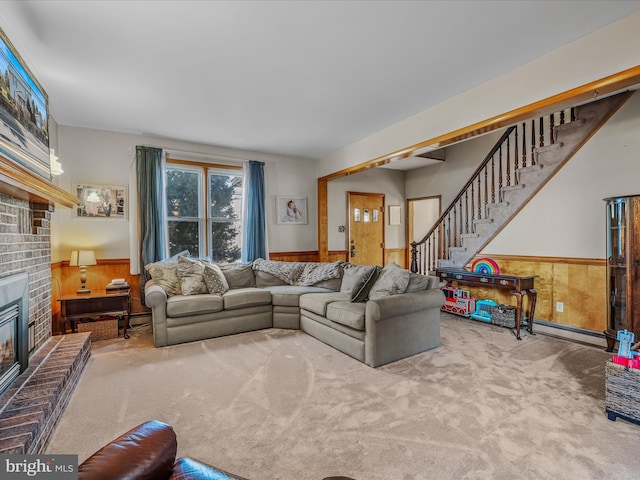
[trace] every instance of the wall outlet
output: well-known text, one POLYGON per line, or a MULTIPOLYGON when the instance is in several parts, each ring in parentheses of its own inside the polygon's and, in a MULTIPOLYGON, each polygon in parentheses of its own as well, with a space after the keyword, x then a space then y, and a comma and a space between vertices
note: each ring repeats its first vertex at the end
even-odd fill
POLYGON ((556 311, 559 312, 564 312, 564 303, 562 302, 556 302, 556 311))

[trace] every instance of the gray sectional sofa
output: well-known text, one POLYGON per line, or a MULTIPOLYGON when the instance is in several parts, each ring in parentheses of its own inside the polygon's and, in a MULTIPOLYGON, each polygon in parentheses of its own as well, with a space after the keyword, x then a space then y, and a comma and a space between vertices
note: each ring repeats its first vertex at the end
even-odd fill
POLYGON ((344 353, 374 368, 439 346, 440 340, 440 307, 445 302, 438 277, 417 275, 392 264, 383 269, 373 266, 355 266, 341 262, 326 263, 274 262, 260 259, 250 265, 234 264, 212 266, 202 259, 186 259, 181 255, 146 267, 153 279, 145 284, 145 304, 152 309, 154 345, 158 347, 267 328, 299 329, 344 353), (190 268, 196 268, 191 277, 184 275, 190 268))

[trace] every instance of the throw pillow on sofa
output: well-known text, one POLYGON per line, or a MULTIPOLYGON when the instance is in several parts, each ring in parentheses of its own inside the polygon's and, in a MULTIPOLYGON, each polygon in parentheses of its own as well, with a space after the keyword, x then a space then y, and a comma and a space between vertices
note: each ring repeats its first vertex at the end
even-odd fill
POLYGON ((405 291, 405 293, 430 289, 433 288, 438 288, 439 278, 434 276, 422 275, 411 272, 410 275, 409 285, 405 291))
POLYGON ((249 288, 256 287, 256 282, 254 272, 251 264, 229 263, 227 264, 217 264, 224 275, 230 289, 249 288))
POLYGON ((340 292, 343 293, 349 293, 351 302, 362 302, 366 300, 370 289, 377 277, 380 270, 379 267, 370 265, 363 266, 347 265, 345 267, 340 292))
POLYGON ((198 259, 190 259, 186 257, 178 257, 178 271, 183 295, 195 295, 208 293, 208 289, 204 279, 204 269, 208 262, 198 259))
POLYGON ((186 250, 164 260, 149 264, 144 267, 146 271, 150 274, 151 278, 159 284, 165 291, 168 296, 178 295, 182 293, 177 267, 178 257, 189 257, 190 251, 186 250))
POLYGON ((410 278, 410 271, 403 269, 394 262, 386 265, 371 288, 369 295, 369 299, 374 300, 384 297, 397 294, 404 293, 409 284, 410 278))
POLYGON ((229 290, 229 286, 223 273, 219 266, 215 264, 210 263, 205 265, 204 269, 203 276, 207 289, 210 294, 219 294, 221 295, 229 290))

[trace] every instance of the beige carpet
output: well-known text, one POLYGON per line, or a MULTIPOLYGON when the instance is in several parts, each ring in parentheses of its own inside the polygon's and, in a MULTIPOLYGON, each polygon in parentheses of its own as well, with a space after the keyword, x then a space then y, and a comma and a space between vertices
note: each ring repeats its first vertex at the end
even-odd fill
POLYGON ((299 331, 272 329, 157 349, 152 346, 149 327, 135 328, 131 339, 95 342, 89 363, 50 442, 46 453, 78 454, 81 461, 111 439, 143 421, 155 418, 173 425, 178 435, 178 455, 193 457, 254 480, 319 480, 328 475, 345 475, 360 480, 487 479, 640 479, 640 426, 620 420, 612 422, 604 414, 604 364, 610 356, 602 350, 541 335, 524 334, 520 343, 509 330, 446 314, 442 315, 442 347, 377 369, 362 364, 299 331))

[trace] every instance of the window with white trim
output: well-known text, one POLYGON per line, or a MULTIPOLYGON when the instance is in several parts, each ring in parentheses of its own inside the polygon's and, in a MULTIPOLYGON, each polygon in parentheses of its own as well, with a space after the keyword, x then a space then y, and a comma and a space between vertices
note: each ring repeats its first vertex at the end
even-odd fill
POLYGON ((242 240, 242 211, 243 173, 241 167, 212 166, 190 162, 172 162, 168 159, 165 174, 168 242, 169 256, 188 249, 192 257, 207 257, 216 262, 227 263, 240 261, 242 240))

